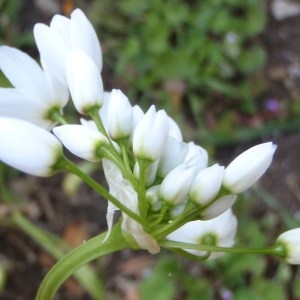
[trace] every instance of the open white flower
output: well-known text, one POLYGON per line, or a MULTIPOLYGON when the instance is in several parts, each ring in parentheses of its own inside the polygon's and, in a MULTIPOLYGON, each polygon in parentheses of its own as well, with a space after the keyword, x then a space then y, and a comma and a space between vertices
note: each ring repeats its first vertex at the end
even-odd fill
MULTIPOLYGON (((237 219, 232 213, 231 208, 219 216, 213 219, 206 221, 202 221, 200 220, 189 222, 184 225, 170 234, 166 238, 169 240, 196 244, 203 245, 207 245, 205 242, 207 236, 210 237, 213 242, 212 246, 226 247, 230 247, 234 245, 234 240, 237 228, 237 219)), ((206 255, 206 251, 183 249, 186 251, 194 255, 202 256, 206 255)), ((215 252, 210 255, 209 258, 216 258, 222 255, 222 253, 215 252)))
POLYGON ((62 154, 62 145, 51 133, 31 123, 22 120, 10 118, 4 118, 0 117, 0 138, 1 142, 0 153, 0 160, 9 165, 19 170, 29 174, 43 177, 52 175, 54 171, 53 167, 62 154))
POLYGON ((38 63, 25 53, 17 49, 6 46, 0 46, 0 68, 15 88, 0 88, 0 116, 17 118, 31 122, 46 129, 50 129, 54 126, 56 122, 52 120, 49 114, 52 109, 56 109, 60 110, 66 105, 69 96, 67 88, 60 83, 54 78, 52 74, 45 66, 43 70, 38 63))
POLYGON ((99 41, 91 23, 80 9, 77 9, 72 12, 70 19, 60 15, 55 15, 52 20, 49 26, 42 24, 36 24, 34 28, 34 36, 42 59, 60 81, 66 85, 67 81, 66 78, 65 69, 67 58, 71 51, 78 49, 86 53, 94 62, 100 73, 102 69, 102 53, 99 41))

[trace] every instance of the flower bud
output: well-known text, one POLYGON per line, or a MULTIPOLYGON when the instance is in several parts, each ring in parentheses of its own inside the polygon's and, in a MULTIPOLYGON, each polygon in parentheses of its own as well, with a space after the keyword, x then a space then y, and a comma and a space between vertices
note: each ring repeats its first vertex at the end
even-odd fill
POLYGON ((271 142, 260 144, 253 147, 244 152, 231 162, 225 170, 223 181, 224 187, 228 189, 231 193, 238 194, 243 192, 257 181, 266 171, 270 165, 275 151, 277 147, 271 142))
POLYGON ((82 125, 73 125, 69 124, 53 128, 54 133, 68 150, 75 155, 86 160, 91 161, 100 161, 102 157, 101 158, 97 152, 100 147, 104 145, 109 143, 107 138, 103 134, 96 130, 90 127, 82 125))
POLYGON ((108 132, 112 139, 117 140, 126 138, 130 136, 133 124, 132 108, 128 99, 120 90, 113 89, 108 104, 108 112, 107 110, 108 117, 107 121, 108 127, 108 132))
POLYGON ((52 175, 55 170, 53 168, 62 154, 62 146, 58 140, 49 132, 31 123, 21 120, 9 118, 4 118, 0 117, 0 138, 1 142, 0 153, 0 160, 9 165, 17 169, 29 174, 43 177, 52 175))
POLYGON ((190 167, 188 168, 185 164, 181 164, 171 171, 165 178, 162 182, 159 193, 161 199, 169 204, 173 206, 187 201, 187 196, 195 174, 195 167, 190 167))
MULTIPOLYGON (((202 245, 208 245, 206 242, 206 237, 208 236, 213 237, 213 244, 208 244, 210 245, 222 247, 230 247, 234 244, 234 240, 237 228, 237 222, 236 218, 232 213, 231 208, 219 216, 213 219, 207 221, 203 221, 199 220, 186 223, 181 227, 170 234, 166 238, 169 240, 181 242, 197 244, 202 245)), ((206 255, 206 251, 195 250, 187 249, 182 249, 194 255, 201 256, 206 255)), ((208 258, 214 258, 219 257, 222 253, 212 253, 208 258)))
POLYGON ((185 163, 189 166, 195 166, 197 172, 207 167, 208 161, 208 156, 207 151, 203 148, 197 145, 193 142, 189 142, 188 145, 188 151, 187 155, 185 159, 185 163))
POLYGON ((167 140, 168 134, 168 117, 165 111, 161 110, 156 113, 155 108, 153 104, 137 125, 134 132, 133 137, 133 151, 137 159, 141 159, 148 160, 153 162, 159 157, 162 152, 167 140))
POLYGON ((150 205, 151 210, 154 211, 159 211, 161 208, 161 201, 159 197, 159 193, 160 185, 156 185, 151 187, 146 190, 146 198, 150 205))
POLYGON ((94 106, 99 106, 99 108, 102 106, 104 97, 103 92, 103 85, 101 76, 99 71, 96 65, 92 59, 86 54, 80 50, 75 50, 67 57, 66 68, 66 72, 67 80, 71 96, 73 101, 76 108, 79 113, 85 114, 94 106))
MULTIPOLYGON (((145 178, 146 182, 145 183, 147 188, 149 186, 155 181, 157 173, 158 161, 159 160, 156 160, 148 165, 145 172, 146 172, 145 178)), ((140 166, 138 162, 137 161, 134 167, 134 174, 135 178, 140 179, 140 166)))
POLYGON ((224 167, 216 164, 208 168, 201 170, 196 176, 193 182, 190 190, 189 195, 190 200, 201 205, 205 205, 215 198, 219 191, 221 187, 224 171, 224 167))
POLYGON ((206 208, 201 214, 201 219, 206 220, 212 219, 217 217, 222 214, 227 210, 232 207, 237 197, 236 195, 225 195, 219 198, 206 208))
POLYGON ((169 124, 169 137, 173 137, 174 138, 178 141, 182 142, 183 140, 181 131, 177 123, 170 117, 168 118, 169 124))
POLYGON ((300 265, 300 228, 297 228, 290 230, 283 233, 279 236, 276 242, 276 244, 283 245, 286 256, 284 258, 284 260, 291 264, 300 265))
POLYGON ((181 142, 170 136, 168 138, 165 146, 159 160, 158 172, 158 176, 162 178, 163 178, 172 170, 180 164, 184 162, 188 149, 188 145, 185 143, 181 142))

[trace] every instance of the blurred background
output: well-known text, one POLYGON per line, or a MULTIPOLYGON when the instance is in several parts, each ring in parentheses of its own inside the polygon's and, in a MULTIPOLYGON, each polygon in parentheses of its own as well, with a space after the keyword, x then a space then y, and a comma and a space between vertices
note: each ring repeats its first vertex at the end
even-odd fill
MULTIPOLYGON (((234 208, 239 220, 239 230, 236 244, 257 247, 271 244, 282 231, 300 226, 300 2, 289 0, 184 0, 128 0, 120 1, 98 0, 81 1, 29 0, 0 0, 0 43, 19 48, 38 59, 32 31, 34 24, 40 22, 48 24, 55 13, 67 15, 78 6, 85 12, 96 29, 102 46, 104 66, 102 74, 105 89, 119 88, 128 96, 132 104, 137 103, 146 109, 152 104, 164 109, 180 124, 186 141, 193 140, 208 150, 212 164, 215 160, 226 165, 237 155, 254 144, 271 140, 279 145, 272 167, 258 184, 239 198, 234 208)), ((145 300, 239 299, 300 299, 300 282, 299 269, 281 262, 276 258, 250 255, 227 255, 216 261, 194 262, 166 252, 153 257, 144 252, 123 251, 93 264, 107 291, 107 299, 145 300)), ((91 189, 80 185, 72 192, 66 186, 69 179, 61 173, 48 180, 25 176, 1 164, 0 178, 0 299, 33 299, 40 281, 55 261, 54 256, 26 235, 26 230, 11 217, 16 210, 40 227, 55 234, 72 247, 106 229, 105 215, 106 205, 91 189), (4 200, 7 192, 5 186, 12 190, 14 201, 8 205, 4 200)), ((92 299, 74 279, 69 279, 55 299, 92 299)), ((0 86, 8 86, 7 79, 0 73, 0 86)))

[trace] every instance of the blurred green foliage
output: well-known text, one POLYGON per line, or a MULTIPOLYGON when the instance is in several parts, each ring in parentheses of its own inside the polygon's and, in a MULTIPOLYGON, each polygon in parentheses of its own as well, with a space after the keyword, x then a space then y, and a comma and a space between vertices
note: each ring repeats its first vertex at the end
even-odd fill
POLYGON ((22 10, 25 6, 25 1, 13 0, 0 0, 0 45, 5 44, 11 45, 17 47, 31 46, 34 44, 34 40, 32 32, 30 28, 24 28, 24 24, 20 23, 20 17, 22 14, 22 10))
POLYGON ((119 86, 124 89, 131 99, 148 102, 155 102, 169 109, 171 113, 176 114, 183 111, 191 116, 197 125, 203 125, 203 116, 206 111, 214 108, 216 101, 227 104, 231 102, 237 111, 248 114, 255 113, 255 106, 252 101, 258 85, 249 80, 249 76, 263 66, 265 59, 265 54, 262 48, 255 42, 255 38, 264 28, 266 21, 266 15, 264 11, 264 1, 258 0, 204 0, 200 1, 160 0, 128 0, 124 1, 94 0, 88 8, 92 23, 96 25, 104 51, 105 64, 108 64, 114 78, 113 87, 119 86))

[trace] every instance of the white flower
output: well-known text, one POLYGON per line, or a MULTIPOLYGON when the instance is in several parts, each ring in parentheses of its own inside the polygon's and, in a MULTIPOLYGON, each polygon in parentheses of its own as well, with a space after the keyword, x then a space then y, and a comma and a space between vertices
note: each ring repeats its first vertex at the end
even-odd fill
POLYGON ((13 167, 26 173, 43 177, 52 175, 54 171, 53 167, 62 154, 62 146, 58 140, 49 132, 31 123, 22 120, 10 118, 4 118, 0 117, 0 138, 1 142, 0 153, 0 160, 13 167))
POLYGON ((284 245, 283 246, 286 253, 286 257, 284 257, 284 260, 291 264, 300 265, 300 228, 297 228, 290 230, 283 233, 279 236, 276 242, 276 244, 284 245))
POLYGON ((51 129, 56 123, 51 118, 49 114, 52 109, 56 109, 60 110, 66 105, 69 96, 67 88, 59 83, 52 75, 47 68, 42 69, 32 58, 25 53, 17 49, 6 46, 0 46, 0 67, 2 71, 15 88, 0 88, 0 116, 17 118, 31 122, 46 129, 51 129))
MULTIPOLYGON (((234 240, 237 228, 237 221, 231 210, 229 209, 221 215, 213 219, 207 221, 203 221, 199 220, 186 223, 181 227, 170 234, 166 238, 169 240, 181 242, 197 244, 202 245, 206 245, 205 241, 207 236, 213 238, 214 240, 213 246, 226 247, 230 247, 234 244, 234 240)), ((206 255, 206 251, 195 250, 187 249, 182 249, 194 255, 201 256, 206 255)), ((214 258, 219 257, 222 253, 215 252, 210 255, 209 258, 214 258)))
POLYGON ((196 168, 196 172, 197 172, 207 167, 208 163, 208 155, 206 150, 193 142, 189 142, 188 145, 188 152, 187 154, 184 162, 189 166, 193 166, 196 168))
POLYGON ((99 72, 102 70, 102 54, 100 44, 92 25, 80 9, 77 9, 72 12, 70 19, 60 15, 55 15, 52 20, 49 27, 43 24, 36 24, 34 28, 34 35, 41 56, 45 63, 62 83, 66 84, 66 80, 65 67, 67 58, 71 51, 77 49, 81 50, 93 60, 96 65, 99 72))
POLYGON ((208 168, 201 170, 196 176, 193 182, 190 190, 189 195, 190 200, 201 205, 205 205, 215 198, 221 188, 224 171, 224 167, 223 167, 216 164, 208 168))
POLYGON ((186 156, 188 151, 188 146, 187 144, 180 141, 179 141, 173 137, 169 136, 167 140, 166 144, 161 155, 159 159, 158 174, 159 177, 163 178, 172 170, 179 165, 184 162, 186 156))
POLYGON ((153 104, 137 125, 134 131, 133 138, 133 151, 136 157, 136 158, 148 160, 153 162, 160 156, 167 141, 168 133, 168 124, 169 122, 167 114, 162 110, 156 112, 155 108, 153 104))
POLYGON ((77 110, 79 112, 83 114, 87 113, 89 109, 95 106, 101 107, 103 103, 104 96, 102 79, 100 74, 93 60, 81 50, 75 50, 67 57, 66 68, 66 72, 67 80, 72 99, 77 110))
POLYGON ((133 122, 133 117, 132 108, 128 99, 120 90, 113 89, 108 104, 108 109, 107 113, 109 117, 107 120, 108 130, 110 137, 116 140, 127 138, 130 136, 132 130, 133 122))
POLYGON ((272 161, 273 156, 277 146, 270 142, 257 145, 240 154, 237 158, 233 160, 225 170, 223 181, 224 187, 228 189, 231 193, 237 194, 241 193, 251 186, 264 174, 270 165, 272 161))
POLYGON ((161 184, 159 195, 162 200, 173 206, 181 203, 185 203, 187 200, 188 193, 193 180, 195 175, 195 167, 188 167, 184 164, 181 164, 171 171, 164 179, 161 184))
POLYGON ((98 150, 104 145, 109 143, 108 139, 102 134, 98 131, 94 129, 84 125, 70 125, 64 125, 54 128, 53 131, 54 133, 68 150, 77 156, 84 159, 91 161, 100 161, 102 157, 99 156, 98 150))

